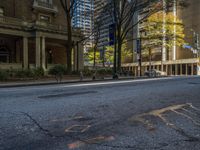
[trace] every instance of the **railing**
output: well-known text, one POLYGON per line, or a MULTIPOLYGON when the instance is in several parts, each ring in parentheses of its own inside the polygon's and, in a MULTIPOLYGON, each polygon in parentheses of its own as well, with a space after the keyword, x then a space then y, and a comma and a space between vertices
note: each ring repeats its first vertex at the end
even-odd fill
POLYGON ((34 25, 36 27, 40 27, 38 28, 49 30, 58 31, 67 32, 67 26, 57 25, 51 24, 46 22, 36 21, 34 25))
MULTIPOLYGON (((0 16, 0 26, 3 26, 5 28, 9 27, 8 28, 12 27, 10 28, 25 29, 30 29, 30 30, 34 28, 34 29, 43 30, 51 32, 56 32, 64 34, 68 33, 67 32, 67 26, 52 24, 45 22, 38 21, 34 22, 29 22, 25 21, 22 19, 11 17, 4 16, 0 16)), ((79 29, 74 28, 73 31, 75 35, 81 35, 81 30, 79 29)))
POLYGON ((15 69, 21 69, 22 67, 22 63, 0 63, 0 69, 12 69, 10 68, 15 69))
POLYGON ((54 9, 54 8, 53 4, 52 4, 38 0, 37 2, 39 6, 46 7, 47 8, 54 9))
POLYGON ((57 13, 58 12, 58 8, 51 3, 40 1, 42 0, 34 0, 33 7, 33 8, 37 9, 37 8, 41 9, 41 8, 46 10, 47 11, 54 12, 52 13, 57 13))
MULTIPOLYGON (((34 26, 39 28, 42 29, 47 30, 51 30, 55 32, 55 31, 58 32, 67 33, 67 26, 61 25, 51 24, 46 22, 36 21, 34 24, 34 26)), ((75 34, 81 35, 81 30, 78 28, 73 28, 74 35, 75 34)))
POLYGON ((29 23, 24 21, 24 20, 16 18, 4 16, 0 16, 0 24, 11 25, 16 27, 19 26, 24 26, 28 27, 29 24, 27 24, 29 23))

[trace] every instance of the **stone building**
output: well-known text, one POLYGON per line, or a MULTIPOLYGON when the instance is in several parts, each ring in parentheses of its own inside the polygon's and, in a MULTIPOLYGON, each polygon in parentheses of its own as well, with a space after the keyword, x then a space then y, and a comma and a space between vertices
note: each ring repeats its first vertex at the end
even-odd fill
MULTIPOLYGON (((30 68, 41 67, 47 69, 55 64, 66 64, 67 42, 67 38, 66 19, 65 14, 59 1, 60 0, 1 0, 0 5, 0 69, 6 69, 11 68, 15 69, 24 68, 30 68)), ((80 70, 83 66, 83 48, 82 44, 78 42, 81 38, 80 30, 74 28, 73 32, 73 36, 74 46, 72 54, 73 54, 72 58, 73 70, 80 70)))
MULTIPOLYGON (((161 46, 160 51, 158 51, 155 55, 155 57, 152 57, 152 61, 150 62, 147 60, 150 58, 143 59, 142 64, 141 70, 143 75, 145 71, 151 69, 149 68, 154 69, 166 72, 169 75, 200 75, 200 56, 199 41, 200 43, 198 36, 200 33, 200 20, 199 22, 200 14, 200 2, 199 0, 195 0, 185 1, 187 2, 183 5, 178 5, 178 0, 174 0, 173 7, 172 5, 171 10, 173 13, 175 15, 183 21, 184 30, 185 34, 185 41, 187 44, 187 48, 179 47, 174 44, 173 48, 168 51, 161 46)), ((136 76, 139 75, 140 69, 139 64, 137 58, 134 58, 134 63, 126 64, 123 65, 125 70, 128 70, 133 72, 136 76)), ((140 24, 135 31, 135 33, 138 32, 138 34, 135 34, 137 39, 140 29, 140 24)), ((176 32, 176 26, 174 26, 174 32, 176 32)), ((135 41, 134 45, 135 49, 137 47, 135 41)))

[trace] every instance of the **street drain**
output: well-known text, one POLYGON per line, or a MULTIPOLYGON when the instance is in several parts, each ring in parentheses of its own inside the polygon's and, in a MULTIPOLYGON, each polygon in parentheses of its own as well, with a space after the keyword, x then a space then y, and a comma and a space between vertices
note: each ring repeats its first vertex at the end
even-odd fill
POLYGON ((54 98, 63 97, 67 97, 80 95, 93 94, 97 93, 97 91, 85 91, 83 92, 79 92, 65 93, 56 94, 48 95, 40 96, 37 98, 44 99, 54 98))

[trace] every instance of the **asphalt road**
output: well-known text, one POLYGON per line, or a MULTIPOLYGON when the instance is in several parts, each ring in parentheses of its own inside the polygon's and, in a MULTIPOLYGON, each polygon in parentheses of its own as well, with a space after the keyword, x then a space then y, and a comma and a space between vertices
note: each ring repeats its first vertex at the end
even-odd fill
POLYGON ((40 86, 0 89, 0 150, 66 150, 70 149, 85 150, 127 150, 125 149, 138 150, 200 150, 200 77, 177 77, 173 78, 168 78, 144 80, 109 81, 105 82, 60 85, 46 86, 40 86))

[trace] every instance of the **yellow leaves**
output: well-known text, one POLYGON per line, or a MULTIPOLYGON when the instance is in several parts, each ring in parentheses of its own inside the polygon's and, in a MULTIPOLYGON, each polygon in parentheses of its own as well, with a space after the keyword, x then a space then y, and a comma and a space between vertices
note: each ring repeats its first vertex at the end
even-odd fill
POLYGON ((163 21, 164 13, 161 11, 150 16, 146 21, 143 29, 145 33, 142 37, 145 44, 146 45, 142 48, 148 50, 148 48, 161 47, 162 45, 162 41, 165 34, 166 40, 166 45, 169 50, 173 45, 174 44, 174 40, 176 40, 176 44, 177 46, 181 46, 184 44, 185 44, 184 38, 185 38, 184 30, 184 26, 183 25, 182 20, 181 20, 171 12, 165 14, 166 19, 165 17, 166 22, 165 26, 165 30, 163 30, 163 21), (155 43, 153 44, 148 44, 150 43, 155 43))
MULTIPOLYGON (((127 47, 127 41, 123 41, 125 42, 122 44, 121 56, 122 62, 123 62, 127 61, 125 60, 131 58, 133 54, 127 47)), ((110 60, 108 61, 113 62, 114 58, 113 55, 114 57, 114 47, 112 46, 108 46, 106 47, 106 51, 105 55, 107 56, 105 56, 107 60, 110 60)))

